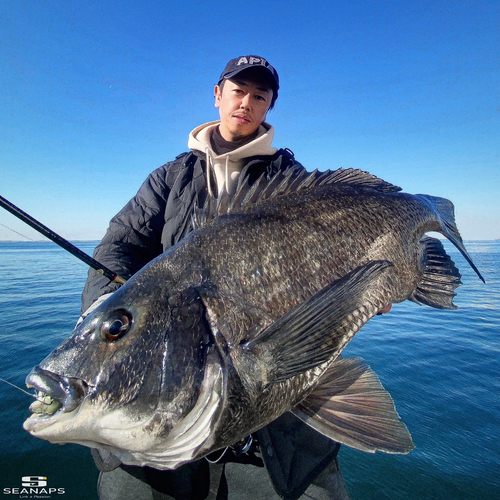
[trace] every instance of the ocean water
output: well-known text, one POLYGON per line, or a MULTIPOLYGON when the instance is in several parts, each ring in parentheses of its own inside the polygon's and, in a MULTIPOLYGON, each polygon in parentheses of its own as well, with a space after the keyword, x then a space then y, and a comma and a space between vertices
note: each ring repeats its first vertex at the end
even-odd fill
MULTIPOLYGON (((465 243, 487 283, 481 283, 459 254, 446 241, 445 246, 463 274, 462 284, 455 299, 458 311, 441 311, 409 303, 396 304, 389 314, 373 318, 358 334, 344 352, 346 356, 361 356, 370 364, 394 399, 399 413, 412 434, 416 447, 409 455, 368 454, 343 447, 340 454, 341 469, 353 500, 500 499, 500 242, 475 241, 465 243)), ((70 334, 79 314, 81 293, 86 277, 87 267, 51 242, 0 242, 0 377, 23 387, 26 374, 70 334)), ((97 473, 88 449, 74 445, 54 445, 32 437, 22 429, 22 423, 29 415, 30 397, 0 381, 0 490, 5 498, 17 498, 21 496, 7 493, 21 487, 24 476, 47 478, 47 488, 64 488, 64 495, 52 493, 51 498, 95 500, 97 473)), ((78 246, 91 255, 95 242, 79 242, 78 246)))

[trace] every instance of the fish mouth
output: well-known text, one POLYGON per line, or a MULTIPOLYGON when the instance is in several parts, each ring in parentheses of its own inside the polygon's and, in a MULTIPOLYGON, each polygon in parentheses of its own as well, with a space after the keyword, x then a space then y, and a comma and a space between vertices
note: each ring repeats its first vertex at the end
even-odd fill
POLYGON ((32 413, 31 417, 26 421, 26 430, 31 431, 37 425, 44 423, 48 425, 52 424, 57 419, 63 415, 72 412, 79 407, 86 396, 88 392, 89 387, 87 383, 80 379, 62 376, 52 372, 43 369, 37 365, 30 373, 27 377, 25 383, 28 388, 34 388, 36 391, 36 401, 31 404, 29 409, 32 413))

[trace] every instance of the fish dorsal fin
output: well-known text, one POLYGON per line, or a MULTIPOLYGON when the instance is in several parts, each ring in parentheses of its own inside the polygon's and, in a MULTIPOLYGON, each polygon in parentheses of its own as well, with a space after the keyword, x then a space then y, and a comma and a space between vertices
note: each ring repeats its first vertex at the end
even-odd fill
POLYGON ((330 172, 324 182, 325 184, 342 183, 367 188, 386 193, 391 192, 397 192, 402 191, 400 187, 385 181, 367 172, 357 169, 343 169, 341 168, 330 172))
POLYGON ((258 204, 266 200, 273 199, 299 192, 306 192, 323 185, 340 184, 354 186, 366 189, 372 189, 384 193, 401 191, 400 187, 391 184, 367 172, 354 169, 345 169, 341 168, 333 171, 329 170, 322 172, 316 170, 312 172, 289 170, 284 172, 280 171, 270 178, 266 174, 262 174, 254 183, 250 184, 247 180, 242 183, 234 194, 230 194, 224 189, 217 198, 208 197, 203 208, 197 208, 193 217, 193 224, 195 229, 204 225, 214 218, 232 213, 238 213, 245 207, 258 204))
POLYGON ((224 186, 223 190, 218 197, 208 196, 203 207, 195 205, 195 207, 192 216, 192 225, 194 230, 204 226, 209 222, 217 217, 228 214, 230 210, 230 204, 235 195, 230 195, 224 186))
POLYGON ((361 170, 349 169, 345 170, 341 168, 333 171, 329 170, 322 172, 316 170, 312 172, 302 171, 298 173, 294 171, 279 172, 270 179, 263 175, 251 186, 247 183, 239 187, 238 191, 232 197, 229 207, 231 212, 237 211, 241 207, 251 204, 256 204, 265 200, 287 195, 301 191, 309 191, 320 186, 330 184, 343 184, 376 190, 380 192, 394 192, 401 191, 400 187, 391 184, 361 170))

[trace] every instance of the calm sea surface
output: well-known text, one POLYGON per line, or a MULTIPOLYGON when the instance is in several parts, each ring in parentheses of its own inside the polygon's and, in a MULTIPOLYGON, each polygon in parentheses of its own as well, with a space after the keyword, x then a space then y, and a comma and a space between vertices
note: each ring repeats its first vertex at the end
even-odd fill
MULTIPOLYGON (((472 241, 466 245, 487 282, 481 283, 455 249, 444 243, 463 274, 462 285, 454 302, 460 307, 457 311, 441 311, 409 303, 395 305, 390 313, 373 319, 358 334, 345 351, 345 355, 360 355, 371 365, 395 400, 398 411, 412 434, 416 447, 408 456, 363 453, 343 447, 340 456, 341 469, 346 480, 353 500, 500 499, 500 242, 472 241)), ((22 387, 28 372, 70 334, 79 315, 80 295, 86 277, 87 267, 51 242, 0 243, 0 376, 22 387)), ((7 495, 5 488, 21 488, 22 476, 41 476, 47 478, 47 488, 65 488, 65 495, 51 495, 55 498, 94 500, 97 475, 88 449, 74 445, 58 446, 33 438, 23 430, 22 423, 29 415, 30 397, 0 381, 0 490, 5 498, 20 498, 16 495, 7 495)), ((78 247, 90 254, 94 250, 95 242, 79 242, 78 247)))

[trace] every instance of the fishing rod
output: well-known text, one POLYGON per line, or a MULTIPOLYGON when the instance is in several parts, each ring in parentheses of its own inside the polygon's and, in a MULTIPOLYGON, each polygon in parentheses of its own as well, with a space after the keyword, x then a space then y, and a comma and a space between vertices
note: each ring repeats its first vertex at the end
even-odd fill
POLYGON ((97 261, 68 241, 44 225, 22 210, 0 195, 0 206, 2 207, 18 218, 55 243, 67 251, 110 280, 117 283, 123 284, 127 281, 115 273, 108 268, 97 261))

